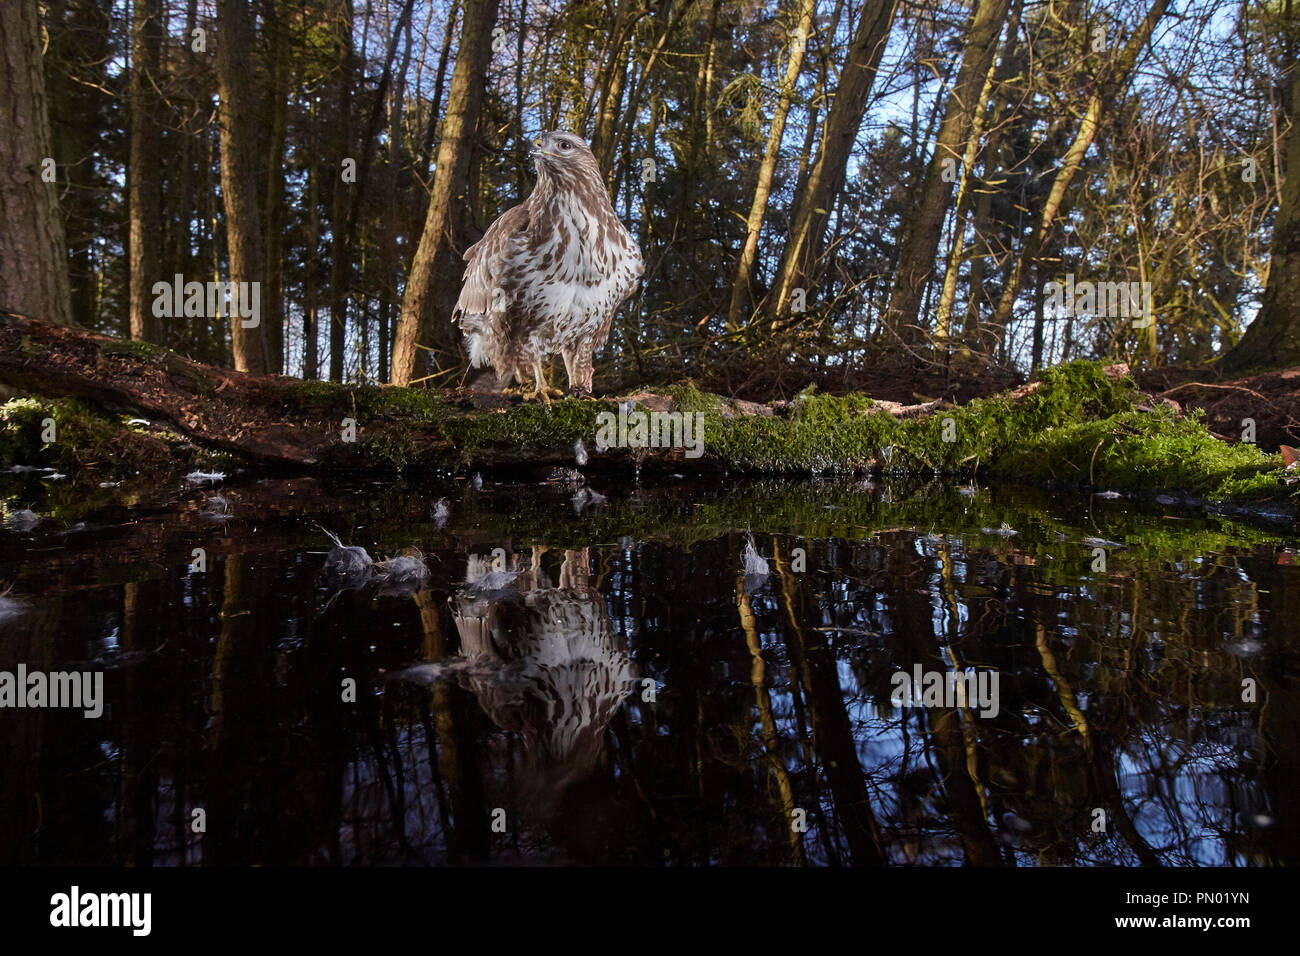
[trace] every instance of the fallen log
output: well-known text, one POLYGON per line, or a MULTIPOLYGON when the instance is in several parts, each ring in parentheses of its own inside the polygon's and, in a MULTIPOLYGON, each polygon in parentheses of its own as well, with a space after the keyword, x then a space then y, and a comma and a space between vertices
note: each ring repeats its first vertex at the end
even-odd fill
POLYGON ((208 366, 162 348, 75 329, 54 326, 11 313, 0 313, 0 382, 24 393, 53 398, 81 398, 102 406, 132 411, 146 418, 168 423, 186 437, 260 461, 304 467, 317 464, 326 435, 321 434, 323 424, 289 419, 283 411, 290 380, 277 376, 254 376, 208 366))
MULTIPOLYGON (((608 399, 567 399, 544 406, 516 395, 303 381, 280 376, 254 376, 208 366, 156 346, 42 323, 23 316, 0 314, 0 382, 30 395, 59 400, 74 398, 162 423, 191 442, 232 454, 248 466, 381 473, 423 473, 540 466, 607 470, 806 475, 876 473, 963 478, 981 474, 1037 484, 1118 489, 1151 494, 1180 489, 1217 501, 1292 498, 1294 472, 1283 472, 1281 459, 1249 444, 1219 442, 1204 425, 1183 415, 1176 401, 1142 393, 1124 366, 1077 361, 1048 370, 1037 380, 999 395, 954 406, 939 400, 906 405, 858 395, 832 396, 808 391, 791 400, 762 405, 699 392, 690 383, 608 399)), ((56 457, 36 437, 42 409, 29 406, 25 423, 16 427, 9 412, 0 413, 0 464, 80 468, 113 455, 56 457)), ((150 472, 148 460, 165 454, 137 451, 133 460, 117 473, 150 472)), ((127 427, 119 418, 109 429, 127 427)))
MULTIPOLYGON (((234 454, 252 464, 308 469, 326 467, 365 471, 469 467, 491 468, 530 465, 573 465, 577 440, 592 444, 598 412, 615 410, 613 402, 565 401, 548 408, 525 402, 520 395, 306 381, 278 375, 252 375, 202 364, 159 346, 44 323, 25 316, 0 311, 0 383, 25 394, 54 399, 77 398, 112 411, 125 411, 166 425, 189 440, 234 454)), ((683 448, 612 448, 600 464, 681 462, 687 458, 683 448)), ((674 406, 672 396, 641 392, 624 399, 661 412, 674 406)), ((771 410, 755 403, 725 402, 729 415, 772 415, 771 410)))

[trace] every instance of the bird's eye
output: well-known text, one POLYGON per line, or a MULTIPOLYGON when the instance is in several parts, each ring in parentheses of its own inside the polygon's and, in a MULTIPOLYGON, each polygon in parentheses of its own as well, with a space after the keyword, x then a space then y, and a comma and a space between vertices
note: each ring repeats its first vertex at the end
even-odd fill
POLYGON ((560 148, 563 150, 569 150, 572 144, 567 141, 560 141, 560 148))

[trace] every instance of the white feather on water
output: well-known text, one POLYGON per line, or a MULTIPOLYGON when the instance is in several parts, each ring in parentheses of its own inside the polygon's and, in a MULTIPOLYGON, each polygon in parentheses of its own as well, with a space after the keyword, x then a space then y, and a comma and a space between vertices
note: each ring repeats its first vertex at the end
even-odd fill
POLYGON ((234 515, 229 502, 224 496, 214 495, 206 500, 200 512, 200 516, 216 521, 227 521, 232 519, 234 515))
POLYGON ((747 542, 743 553, 744 563, 744 571, 746 578, 766 578, 770 573, 769 562, 758 551, 751 537, 747 542))
POLYGON ((344 581, 355 586, 358 581, 362 583, 369 578, 374 562, 365 549, 359 546, 345 546, 338 537, 329 531, 323 532, 330 538, 334 546, 327 555, 325 565, 326 574, 337 580, 344 581))
POLYGON ((11 530, 18 532, 27 532, 32 530, 42 522, 42 517, 30 509, 20 509, 10 513, 7 523, 11 530))
POLYGON ((10 588, 0 593, 0 625, 22 615, 29 609, 26 602, 19 598, 10 597, 10 588))
POLYGON ((219 472, 205 472, 197 470, 186 475, 184 480, 192 484, 213 484, 225 480, 226 474, 219 472))
POLYGON ((985 527, 980 529, 983 533, 993 535, 1004 537, 1016 536, 1019 532, 1013 529, 1004 521, 998 528, 985 527))
POLYGON ((424 588, 429 576, 428 568, 422 556, 414 554, 404 554, 373 564, 372 573, 375 579, 381 583, 384 593, 410 595, 424 588))
POLYGON ((607 502, 607 498, 589 487, 585 486, 579 488, 571 498, 576 513, 581 513, 587 505, 599 505, 607 502))

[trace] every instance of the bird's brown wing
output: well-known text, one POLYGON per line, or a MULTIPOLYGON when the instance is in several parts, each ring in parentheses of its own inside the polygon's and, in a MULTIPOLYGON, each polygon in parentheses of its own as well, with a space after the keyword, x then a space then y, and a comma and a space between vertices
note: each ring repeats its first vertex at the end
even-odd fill
POLYGON ((589 355, 604 344, 610 333, 614 317, 619 307, 636 289, 644 272, 644 261, 638 244, 630 232, 615 217, 614 224, 620 248, 619 254, 614 257, 613 266, 617 272, 613 303, 595 334, 586 341, 585 348, 589 355))
POLYGON ((509 295, 516 258, 524 249, 524 239, 529 219, 527 204, 519 204, 501 215, 489 228, 482 238, 467 250, 463 257, 467 264, 459 297, 452 314, 453 321, 460 320, 467 316, 480 316, 503 310, 503 297, 509 295))

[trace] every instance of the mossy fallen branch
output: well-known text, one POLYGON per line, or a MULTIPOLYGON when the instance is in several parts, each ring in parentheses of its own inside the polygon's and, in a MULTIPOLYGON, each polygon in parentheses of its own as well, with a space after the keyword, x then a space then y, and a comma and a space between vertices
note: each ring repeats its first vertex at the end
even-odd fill
MULTIPOLYGON (((575 464, 575 443, 583 441, 594 471, 645 468, 687 473, 724 471, 776 475, 836 475, 878 473, 957 479, 985 475, 1044 485, 1105 488, 1140 493, 1177 492, 1215 502, 1277 501, 1288 508, 1296 503, 1300 476, 1285 471, 1280 458, 1251 445, 1217 439, 1196 415, 1184 415, 1176 404, 1142 394, 1123 368, 1078 361, 1049 370, 1037 382, 994 397, 952 406, 937 402, 905 407, 861 395, 831 396, 808 390, 791 401, 762 406, 702 393, 689 384, 623 398, 625 410, 659 421, 688 416, 700 446, 647 447, 630 434, 598 450, 599 418, 617 416, 620 402, 567 399, 545 406, 499 395, 298 381, 275 376, 254 377, 201 365, 165 350, 4 316, 0 321, 0 381, 41 395, 80 398, 84 404, 64 406, 66 450, 38 452, 75 468, 103 461, 131 464, 145 455, 114 445, 123 420, 111 410, 126 408, 167 424, 166 434, 234 454, 251 466, 288 465, 319 470, 395 473, 575 464)), ((0 459, 11 465, 33 455, 37 410, 17 405, 0 419, 0 459)))

